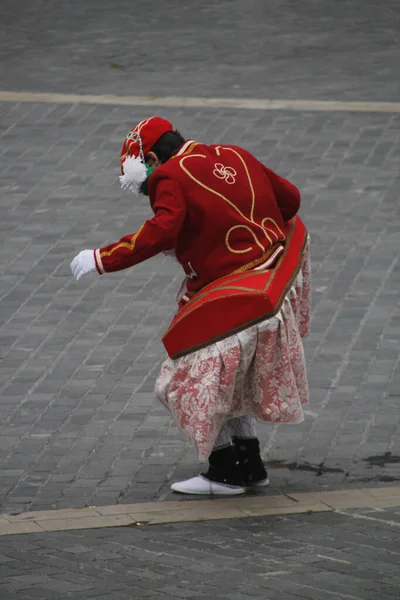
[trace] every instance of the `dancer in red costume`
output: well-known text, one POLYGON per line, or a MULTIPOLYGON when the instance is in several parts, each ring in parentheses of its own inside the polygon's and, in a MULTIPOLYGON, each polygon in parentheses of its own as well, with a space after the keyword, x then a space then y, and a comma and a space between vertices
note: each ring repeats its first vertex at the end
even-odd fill
POLYGON ((245 149, 230 145, 207 145, 183 138, 170 122, 158 117, 151 117, 137 125, 125 139, 121 153, 121 186, 135 193, 148 194, 154 217, 146 221, 138 231, 102 248, 81 251, 70 264, 76 279, 92 271, 102 274, 131 267, 161 252, 173 251, 186 276, 179 297, 179 310, 163 340, 168 354, 156 383, 156 395, 173 414, 178 425, 193 443, 201 460, 208 459, 209 467, 206 473, 172 485, 174 491, 192 494, 243 494, 247 487, 261 487, 269 483, 262 459, 254 422, 295 423, 303 421, 302 405, 308 401, 308 389, 302 339, 308 332, 310 309, 310 278, 307 231, 297 214, 301 195, 296 187, 266 167, 245 149))

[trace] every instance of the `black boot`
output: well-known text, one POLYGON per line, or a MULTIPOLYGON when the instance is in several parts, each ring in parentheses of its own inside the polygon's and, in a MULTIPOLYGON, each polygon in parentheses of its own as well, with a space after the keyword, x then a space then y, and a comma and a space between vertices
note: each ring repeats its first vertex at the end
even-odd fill
POLYGON ((204 495, 236 495, 245 493, 246 489, 244 484, 242 472, 233 446, 229 446, 218 450, 214 450, 209 457, 209 468, 207 472, 203 474, 190 479, 172 484, 171 489, 175 492, 187 494, 204 495))
POLYGON ((232 486, 244 486, 244 481, 242 471, 233 445, 220 449, 214 450, 209 457, 209 467, 207 472, 201 475, 211 481, 232 486))
POLYGON ((246 486, 263 487, 269 484, 268 475, 260 455, 260 451, 259 440, 256 438, 234 438, 234 444, 236 455, 240 465, 245 483, 246 486))

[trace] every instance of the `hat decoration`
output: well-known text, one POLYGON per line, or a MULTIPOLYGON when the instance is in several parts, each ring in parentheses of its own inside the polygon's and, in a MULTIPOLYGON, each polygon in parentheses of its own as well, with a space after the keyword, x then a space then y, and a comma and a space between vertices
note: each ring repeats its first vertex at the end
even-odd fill
POLYGON ((121 151, 120 160, 122 174, 119 179, 122 189, 130 190, 135 194, 145 191, 147 186, 144 185, 154 168, 145 162, 145 157, 154 145, 164 133, 174 130, 172 124, 168 121, 159 117, 152 117, 141 122, 133 129, 128 134, 125 140, 121 151))

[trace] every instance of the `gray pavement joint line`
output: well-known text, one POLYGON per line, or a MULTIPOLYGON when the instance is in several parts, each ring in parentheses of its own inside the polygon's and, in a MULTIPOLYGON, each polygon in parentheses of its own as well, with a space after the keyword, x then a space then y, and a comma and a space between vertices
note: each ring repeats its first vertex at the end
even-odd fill
POLYGON ((320 558, 334 562, 345 564, 353 564, 349 561, 347 561, 324 555, 317 554, 317 557, 320 558))
POLYGON ((356 519, 362 519, 372 521, 383 524, 386 524, 390 526, 396 527, 400 527, 400 522, 390 520, 380 519, 375 517, 371 517, 366 515, 358 514, 353 514, 355 513, 350 514, 344 511, 339 510, 335 510, 335 512, 342 515, 349 516, 356 519))
POLYGON ((42 93, 6 91, 0 91, 0 102, 30 102, 80 104, 102 104, 108 105, 187 108, 204 108, 262 110, 326 111, 370 112, 393 113, 400 113, 400 102, 335 101, 331 100, 305 100, 238 98, 212 98, 169 96, 162 97, 144 96, 121 96, 108 94, 104 95, 89 94, 83 95, 76 94, 42 93))
MULTIPOLYGON (((342 599, 355 600, 360 600, 360 597, 349 594, 344 594, 336 590, 332 591, 325 588, 321 588, 313 586, 306 584, 296 584, 301 587, 298 589, 297 587, 295 591, 300 593, 300 590, 310 590, 313 592, 319 592, 321 597, 328 595, 330 596, 334 596, 334 600, 342 599)), ((302 595, 298 597, 304 597, 302 593, 302 595)))

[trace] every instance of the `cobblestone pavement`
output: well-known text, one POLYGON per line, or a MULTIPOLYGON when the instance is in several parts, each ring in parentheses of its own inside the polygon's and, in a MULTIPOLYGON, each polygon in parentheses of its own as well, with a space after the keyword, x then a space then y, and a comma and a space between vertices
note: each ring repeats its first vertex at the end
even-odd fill
POLYGON ((9 600, 65 600, 69 599, 122 600, 142 599, 161 600, 188 598, 195 600, 298 600, 302 599, 359 600, 398 600, 400 592, 400 577, 399 573, 400 545, 399 538, 400 512, 400 508, 381 511, 354 510, 345 512, 241 519, 145 527, 140 527, 8 536, 0 540, 0 597, 9 600))
MULTIPOLYGON (((174 311, 174 295, 180 280, 180 271, 170 259, 156 258, 124 273, 74 282, 68 269, 71 258, 80 248, 95 247, 135 230, 150 213, 146 201, 139 202, 120 190, 117 183, 119 146, 130 124, 144 118, 146 109, 134 110, 128 107, 4 103, 1 107, 3 153, 0 176, 4 216, 1 222, 1 403, 0 450, 2 511, 107 504, 167 497, 170 479, 196 473, 197 461, 166 413, 154 400, 153 386, 163 351, 160 338, 174 311)), ((398 305, 399 155, 400 115, 171 110, 165 113, 187 134, 206 141, 238 141, 299 186, 303 194, 303 214, 312 235, 314 303, 312 333, 306 344, 312 398, 305 423, 297 426, 259 428, 274 486, 300 490, 354 483, 395 481, 400 478, 398 338, 400 330, 398 305)))
MULTIPOLYGON (((5 512, 170 498, 169 481, 191 475, 197 471, 197 458, 181 437, 165 410, 154 401, 153 385, 163 353, 160 338, 174 312, 174 293, 181 280, 177 266, 165 258, 156 258, 122 274, 74 281, 69 272, 69 261, 80 248, 100 246, 136 229, 150 213, 147 203, 118 190, 118 152, 128 128, 149 114, 144 108, 93 105, 19 104, 0 103, 0 272, 1 280, 0 303, 0 499, 5 512)), ((399 246, 400 116, 393 114, 174 109, 161 111, 185 134, 204 141, 240 143, 301 188, 303 196, 302 214, 312 234, 314 306, 311 337, 305 342, 312 396, 304 424, 297 426, 259 429, 271 473, 272 489, 299 490, 383 484, 400 480, 399 393, 399 246)), ((14 3, 2 2, 6 32, 0 37, 2 88, 22 90, 216 95, 399 100, 397 76, 399 52, 392 42, 398 16, 391 1, 382 10, 371 2, 308 4, 310 10, 297 15, 297 3, 269 3, 264 36, 256 35, 265 2, 240 2, 198 3, 198 10, 189 10, 177 2, 155 3, 151 12, 119 0, 109 3, 14 3), (159 32, 171 21, 171 36, 163 38, 159 32)))
MULTIPOLYGON (((0 102, 0 501, 2 513, 170 499, 169 482, 197 472, 197 459, 152 393, 163 350, 160 339, 174 311, 174 293, 181 280, 174 262, 160 256, 123 274, 73 281, 68 264, 78 249, 102 245, 138 228, 150 213, 147 203, 120 191, 117 182, 120 143, 131 125, 149 115, 144 108, 93 105, 23 104, 0 102)), ((313 297, 312 333, 306 344, 311 396, 305 422, 299 426, 259 428, 271 480, 270 493, 391 485, 400 480, 399 372, 399 250, 400 114, 178 109, 159 109, 185 134, 206 142, 239 142, 302 189, 302 214, 312 235, 313 297)), ((395 0, 378 5, 370 0, 312 2, 238 0, 140 3, 124 0, 54 2, 2 1, 0 9, 0 78, 2 90, 134 95, 400 101, 398 27, 400 16, 395 0)), ((0 597, 6 600, 112 599, 291 600, 300 599, 367 600, 400 598, 399 509, 359 509, 322 513, 48 533, 0 537, 0 597)))
POLYGON ((398 66, 399 62, 399 21, 398 0, 386 0, 382 5, 373 0, 333 0, 297 2, 293 0, 194 0, 154 0, 150 6, 144 2, 121 0, 71 0, 67 3, 47 0, 2 0, 0 9, 1 37, 1 59, 4 66, 0 81, 3 89, 70 92, 169 95, 367 100, 399 100, 398 66))

